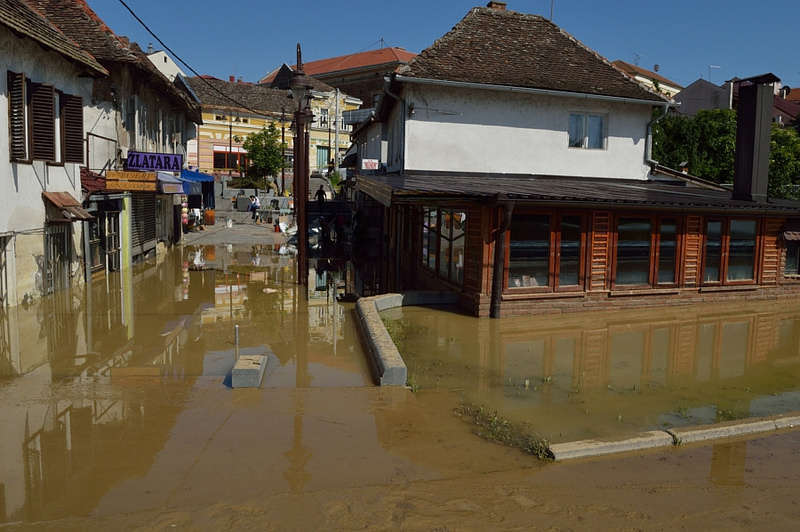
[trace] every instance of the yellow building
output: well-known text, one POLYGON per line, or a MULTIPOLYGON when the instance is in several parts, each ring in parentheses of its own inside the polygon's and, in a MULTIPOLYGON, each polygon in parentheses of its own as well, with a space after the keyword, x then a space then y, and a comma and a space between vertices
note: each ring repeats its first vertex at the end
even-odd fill
MULTIPOLYGON (((293 138, 292 117, 296 104, 288 95, 288 91, 233 79, 225 81, 210 77, 189 78, 189 82, 202 104, 203 124, 198 127, 196 140, 190 141, 187 151, 187 163, 205 173, 214 174, 218 181, 224 181, 231 177, 243 176, 247 165, 247 154, 243 147, 246 137, 273 123, 279 130, 284 127, 286 144, 287 176, 291 176, 293 153, 293 138)), ((310 164, 312 173, 327 173, 329 164, 333 159, 338 145, 339 161, 350 145, 350 134, 352 127, 343 124, 341 118, 343 111, 358 109, 361 102, 321 82, 315 82, 311 92, 312 96, 311 105, 314 116, 310 136, 310 164)))

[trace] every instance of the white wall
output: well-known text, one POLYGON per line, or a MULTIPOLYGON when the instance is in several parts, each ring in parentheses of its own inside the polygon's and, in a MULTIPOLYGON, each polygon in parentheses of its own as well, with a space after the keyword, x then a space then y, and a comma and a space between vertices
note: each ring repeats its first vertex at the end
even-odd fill
MULTIPOLYGON (((652 113, 650 105, 605 102, 573 98, 407 84, 404 93, 407 109, 413 104, 413 114, 405 119, 405 170, 554 175, 646 179, 649 169, 645 162, 646 129, 652 113), (607 150, 591 150, 568 147, 568 125, 570 112, 587 112, 607 115, 607 150)), ((396 135, 403 119, 398 114, 403 104, 397 104, 389 121, 390 135, 396 135)), ((394 143, 390 140, 390 172, 400 154, 391 148, 394 143)))
POLYGON ((45 212, 41 191, 55 191, 70 192, 76 199, 81 200, 81 191, 79 165, 68 163, 63 166, 48 166, 42 161, 35 161, 31 164, 13 163, 9 160, 8 102, 7 71, 21 72, 34 82, 52 84, 56 89, 70 94, 82 96, 86 103, 91 97, 91 79, 77 76, 83 71, 59 54, 45 50, 32 40, 18 37, 4 27, 0 27, 0 196, 2 203, 0 210, 0 233, 37 229, 44 226, 45 212))
POLYGON ((159 51, 148 54, 148 57, 155 67, 165 75, 170 81, 174 81, 178 74, 185 77, 186 75, 174 61, 163 51, 159 51))

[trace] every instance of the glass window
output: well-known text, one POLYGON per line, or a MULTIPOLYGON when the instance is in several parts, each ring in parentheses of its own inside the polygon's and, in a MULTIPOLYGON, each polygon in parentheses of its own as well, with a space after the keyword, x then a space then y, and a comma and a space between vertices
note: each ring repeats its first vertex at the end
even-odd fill
POLYGON ((757 224, 756 220, 740 220, 734 219, 730 221, 729 252, 727 274, 727 280, 731 281, 744 280, 750 280, 754 279, 754 272, 757 224))
POLYGON ((423 218, 422 241, 422 264, 423 262, 427 267, 430 253, 429 238, 429 226, 430 208, 423 208, 423 218))
POLYGON ((677 250, 677 221, 674 219, 663 219, 660 224, 659 239, 659 249, 658 274, 657 283, 672 284, 676 282, 676 274, 675 269, 677 250))
POLYGON ((466 230, 467 216, 465 212, 455 212, 453 219, 452 261, 451 280, 459 285, 463 283, 464 262, 465 252, 465 234, 466 230))
POLYGON ((722 222, 717 220, 707 221, 706 226, 705 260, 704 273, 703 277, 705 282, 719 282, 721 278, 722 242, 722 222))
POLYGON ((786 252, 785 275, 798 275, 800 272, 800 242, 794 241, 788 241, 786 244, 786 252))
POLYGON ((579 284, 580 266, 581 222, 581 216, 562 216, 560 224, 561 237, 560 244, 559 286, 571 286, 579 284))
POLYGON ((569 147, 583 147, 584 133, 584 115, 578 114, 570 114, 569 123, 569 147))
POLYGON ((590 115, 588 118, 588 122, 587 147, 590 149, 604 149, 604 116, 590 115))
POLYGON ((437 245, 438 229, 438 211, 435 209, 430 209, 428 220, 429 220, 428 245, 429 253, 427 259, 427 266, 433 270, 436 266, 437 245))
POLYGON ((213 159, 213 167, 216 169, 222 169, 226 168, 226 152, 214 152, 213 159))
POLYGON ((518 215, 513 217, 510 228, 509 288, 523 287, 540 287, 549 285, 550 227, 550 217, 546 215, 518 215))
POLYGON ((616 285, 649 285, 651 234, 651 221, 646 218, 620 218, 618 225, 617 254, 616 285))
POLYGON ((450 235, 452 227, 452 211, 441 211, 440 216, 440 234, 439 257, 438 270, 439 276, 445 279, 449 279, 450 263, 450 235))

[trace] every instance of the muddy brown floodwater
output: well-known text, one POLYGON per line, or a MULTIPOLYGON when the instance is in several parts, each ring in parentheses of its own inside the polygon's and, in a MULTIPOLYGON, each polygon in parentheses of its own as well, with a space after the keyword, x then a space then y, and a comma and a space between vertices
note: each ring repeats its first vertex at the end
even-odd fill
POLYGON ((553 442, 625 436, 640 431, 702 424, 799 411, 800 403, 800 304, 743 301, 725 305, 702 305, 621 311, 594 312, 497 320, 471 318, 446 309, 397 308, 382 314, 409 368, 409 381, 416 390, 450 390, 461 395, 464 401, 496 410, 505 418, 527 424, 544 439, 553 442))
MULTIPOLYGON (((418 371, 421 392, 374 387, 354 323, 352 305, 338 303, 334 297, 356 281, 348 268, 330 261, 316 262, 308 303, 296 290, 293 260, 265 246, 185 246, 161 261, 93 282, 85 291, 52 296, 27 307, 15 307, 0 316, 0 528, 70 530, 103 529, 423 529, 572 528, 584 526, 665 528, 675 526, 745 528, 767 524, 786 529, 798 519, 799 433, 570 464, 550 464, 473 436, 472 427, 453 415, 472 379, 470 372, 453 372, 452 386, 429 386, 418 371), (234 359, 233 324, 240 324, 241 353, 268 353, 271 362, 262 388, 233 390, 224 384, 234 359)), ((461 323, 452 313, 421 309, 429 326, 461 323)), ((794 362, 784 352, 767 349, 765 364, 782 364, 792 372, 794 362)), ((458 344, 456 328, 434 341, 437 349, 458 344)), ((759 355, 745 354, 745 374, 759 355)), ((775 338, 784 338, 787 330, 776 324, 775 338)), ((719 379, 719 362, 711 364, 713 379, 719 379)))

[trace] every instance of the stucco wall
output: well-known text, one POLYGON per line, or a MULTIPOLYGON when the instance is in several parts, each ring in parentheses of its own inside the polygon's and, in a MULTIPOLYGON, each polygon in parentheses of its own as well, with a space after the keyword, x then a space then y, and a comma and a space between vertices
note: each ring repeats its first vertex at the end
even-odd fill
MULTIPOLYGON (((406 101, 405 139, 405 170, 475 172, 579 176, 644 179, 649 172, 645 162, 646 129, 652 113, 651 105, 607 102, 574 98, 431 86, 407 85, 403 95, 406 101), (606 115, 607 149, 593 150, 568 147, 569 114, 574 112, 606 115)), ((393 115, 396 126, 389 130, 394 133, 400 118, 393 115)), ((392 149, 390 144, 390 171, 392 167, 392 149)), ((396 105, 396 114, 403 105, 396 105)))

